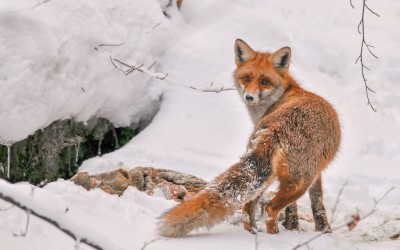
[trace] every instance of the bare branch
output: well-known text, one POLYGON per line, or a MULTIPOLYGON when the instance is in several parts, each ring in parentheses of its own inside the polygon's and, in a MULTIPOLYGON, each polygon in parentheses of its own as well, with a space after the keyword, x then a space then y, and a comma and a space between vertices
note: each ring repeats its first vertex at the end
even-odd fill
POLYGON ((362 220, 370 216, 377 211, 377 207, 380 202, 385 198, 388 197, 386 196, 396 188, 394 186, 392 187, 385 192, 379 199, 373 198, 374 204, 374 205, 370 212, 363 216, 360 220, 362 220))
MULTIPOLYGON (((377 207, 382 200, 387 197, 387 195, 395 189, 395 187, 390 187, 379 199, 373 198, 374 202, 374 206, 372 207, 370 211, 363 216, 359 216, 359 215, 353 217, 353 221, 348 221, 345 223, 336 227, 332 228, 332 232, 340 229, 345 227, 349 227, 349 224, 354 223, 354 225, 359 222, 366 219, 377 211, 377 207)), ((317 234, 305 241, 295 246, 292 250, 298 249, 304 246, 308 247, 309 249, 309 243, 320 237, 326 233, 325 231, 324 231, 317 234)), ((343 188, 342 186, 342 188, 339 193, 341 193, 343 188)), ((350 227, 349 230, 351 230, 350 227)))
POLYGON ((335 221, 337 217, 336 215, 337 207, 340 201, 340 198, 345 188, 348 184, 348 181, 346 181, 342 186, 336 198, 334 205, 332 209, 331 220, 331 224, 335 221))
POLYGON ((220 92, 225 91, 236 90, 233 88, 227 88, 221 87, 221 88, 216 90, 214 89, 199 89, 194 87, 190 87, 191 89, 202 92, 209 92, 220 93, 220 92))
POLYGON ((366 43, 365 42, 366 47, 371 55, 377 59, 379 58, 369 49, 372 48, 376 48, 373 46, 369 45, 366 43))
POLYGON ((152 65, 147 68, 149 71, 156 63, 156 61, 154 61, 152 65))
POLYGON ((144 63, 139 66, 133 66, 126 63, 118 59, 110 57, 110 59, 114 67, 125 74, 126 75, 128 75, 135 71, 135 70, 146 74, 149 75, 154 78, 161 80, 165 80, 171 83, 175 84, 192 89, 197 91, 204 92, 208 92, 219 93, 223 91, 226 91, 235 90, 235 88, 228 88, 222 87, 217 89, 213 88, 212 89, 213 83, 212 81, 211 85, 211 88, 206 88, 202 89, 191 86, 187 86, 186 84, 180 83, 180 82, 170 78, 166 79, 168 75, 168 73, 165 74, 156 72, 151 72, 150 70, 156 63, 156 61, 151 64, 148 68, 144 67, 144 63), (127 68, 126 70, 118 66, 117 66, 116 62, 127 68))
POLYGON ((0 212, 5 211, 7 211, 15 207, 14 205, 9 206, 11 207, 4 208, 0 208, 0 212))
POLYGON ((112 47, 115 46, 121 46, 126 43, 125 42, 124 40, 123 42, 122 42, 118 44, 100 44, 96 47, 110 46, 112 47))
POLYGON ((33 10, 51 1, 52 0, 45 0, 41 1, 37 1, 33 6, 15 10, 7 11, 0 11, 0 13, 14 13, 28 11, 33 10))
POLYGON ((20 231, 22 232, 18 234, 14 233, 13 234, 14 237, 25 237, 28 231, 29 226, 30 218, 31 213, 30 210, 26 210, 27 220, 25 228, 25 231, 20 231))
POLYGON ((32 10, 42 5, 51 1, 52 0, 45 0, 43 1, 39 1, 37 4, 30 8, 30 10, 32 10))
POLYGON ((130 74, 131 73, 135 70, 136 70, 136 67, 135 66, 131 66, 117 59, 113 58, 110 55, 110 60, 112 61, 114 66, 121 71, 126 75, 130 74), (113 61, 115 61, 129 68, 128 70, 124 70, 120 68, 117 66, 116 65, 113 61))
MULTIPOLYGON (((67 229, 62 228, 57 221, 54 220, 45 216, 39 214, 30 208, 13 199, 12 197, 6 195, 1 192, 0 193, 0 198, 24 210, 28 213, 33 215, 47 222, 63 232, 75 240, 78 238, 74 233, 67 229)), ((81 238, 80 240, 86 244, 96 249, 102 249, 101 247, 96 244, 89 241, 89 240, 85 238, 81 238)), ((29 220, 29 216, 28 219, 27 226, 28 228, 29 220)), ((27 228, 26 228, 26 232, 27 232, 27 228)))
POLYGON ((156 238, 155 238, 147 242, 144 242, 144 243, 140 250, 145 250, 147 246, 161 239, 160 237, 156 238))
POLYGON ((156 76, 157 79, 163 80, 168 76, 168 72, 167 75, 166 73, 164 77, 160 77, 156 76))
POLYGON ((126 75, 127 75, 125 71, 118 67, 114 62, 113 58, 110 56, 110 60, 114 67, 122 72, 126 75))
POLYGON ((397 233, 389 237, 391 240, 396 240, 400 238, 400 232, 398 233, 397 233))
POLYGON ((380 17, 380 15, 375 12, 371 9, 369 7, 365 2, 364 0, 364 5, 370 12, 378 17, 380 17))
POLYGON ((99 47, 114 47, 121 46, 126 43, 125 42, 124 40, 123 42, 116 44, 100 44, 93 48, 96 50, 98 50, 99 47))
POLYGON ((146 34, 151 32, 159 26, 161 25, 161 22, 155 25, 151 28, 144 31, 145 35, 146 34))
MULTIPOLYGON (((362 0, 363 2, 362 12, 361 19, 358 25, 358 31, 362 38, 361 41, 360 53, 358 57, 357 56, 356 64, 360 62, 361 70, 361 74, 363 79, 367 100, 367 106, 368 104, 375 113, 376 111, 370 100, 369 94, 371 93, 375 93, 368 85, 364 70, 366 70, 364 69, 370 70, 364 63, 364 48, 365 46, 367 50, 374 58, 378 59, 378 57, 372 52, 370 48, 374 48, 375 47, 370 45, 366 42, 365 37, 365 10, 367 10, 371 13, 380 18, 379 14, 378 14, 371 9, 369 7, 366 3, 366 0, 362 0)), ((352 2, 352 0, 350 0, 350 4, 354 9, 354 6, 352 2)))
POLYGON ((142 72, 144 71, 140 68, 143 67, 144 64, 142 63, 141 65, 137 67, 135 66, 132 67, 131 65, 132 69, 135 69, 141 72, 142 72))
POLYGON ((363 24, 363 20, 361 20, 358 25, 358 29, 357 27, 358 31, 359 32, 357 33, 362 34, 361 27, 363 24))
MULTIPOLYGON (((368 70, 370 70, 370 68, 366 67, 368 66, 362 65, 362 67, 368 70)), ((366 80, 365 79, 365 81, 366 81, 366 80)))

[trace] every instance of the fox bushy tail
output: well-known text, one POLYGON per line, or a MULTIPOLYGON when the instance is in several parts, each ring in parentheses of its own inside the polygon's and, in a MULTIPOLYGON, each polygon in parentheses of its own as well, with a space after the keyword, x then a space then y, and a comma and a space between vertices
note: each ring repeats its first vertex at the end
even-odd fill
POLYGON ((240 162, 230 167, 228 170, 217 177, 201 192, 193 198, 184 202, 160 216, 157 230, 159 235, 170 237, 177 237, 185 235, 191 231, 201 227, 209 228, 218 223, 231 214, 245 203, 254 198, 260 193, 262 187, 272 172, 269 162, 269 157, 257 157, 251 155, 243 157, 240 162))
POLYGON ((158 234, 167 237, 177 237, 185 235, 195 229, 203 227, 210 228, 214 225, 233 212, 231 208, 220 203, 220 201, 217 194, 206 191, 201 193, 193 199, 186 201, 162 215, 158 225, 158 234))

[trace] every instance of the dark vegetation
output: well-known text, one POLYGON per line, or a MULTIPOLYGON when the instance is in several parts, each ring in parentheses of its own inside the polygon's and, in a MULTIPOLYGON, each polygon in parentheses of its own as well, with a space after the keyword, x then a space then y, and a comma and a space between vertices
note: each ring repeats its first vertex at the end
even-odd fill
MULTIPOLYGON (((11 146, 10 169, 10 182, 27 181, 35 185, 42 184, 53 181, 59 178, 69 179, 76 173, 78 168, 85 159, 111 152, 126 144, 133 137, 139 133, 139 127, 133 128, 128 127, 116 128, 110 122, 105 119, 100 118, 91 120, 87 124, 70 120, 55 121, 43 130, 39 130, 34 134, 21 141, 16 143, 11 146)), ((7 154, 7 146, 0 146, 0 165, 4 171, 0 171, 0 178, 6 178, 7 154)))

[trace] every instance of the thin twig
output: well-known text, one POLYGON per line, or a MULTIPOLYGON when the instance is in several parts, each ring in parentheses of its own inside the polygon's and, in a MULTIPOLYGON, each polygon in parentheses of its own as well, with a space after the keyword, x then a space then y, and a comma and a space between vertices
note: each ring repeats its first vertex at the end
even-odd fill
POLYGON ((392 187, 386 191, 379 199, 375 199, 375 198, 373 199, 374 203, 374 205, 370 212, 363 216, 360 220, 364 219, 370 216, 377 211, 377 207, 380 202, 391 192, 396 188, 394 187, 392 187))
MULTIPOLYGON (((365 69, 370 70, 365 64, 364 61, 364 48, 365 46, 367 50, 374 58, 378 59, 378 58, 370 49, 375 47, 371 45, 366 42, 365 37, 365 11, 367 10, 371 13, 378 17, 380 17, 380 15, 378 14, 369 7, 366 3, 367 0, 362 0, 363 2, 362 12, 361 19, 359 22, 358 27, 358 31, 361 36, 362 36, 360 49, 360 53, 355 63, 360 63, 361 69, 361 73, 363 80, 364 83, 367 100, 367 106, 368 104, 375 113, 377 111, 376 110, 372 103, 371 103, 369 94, 371 93, 375 93, 375 91, 370 88, 367 83, 367 79, 364 71, 365 69)), ((354 4, 353 6, 352 0, 350 0, 350 4, 354 10, 354 4)))
POLYGON ((126 43, 125 42, 124 40, 123 42, 116 44, 100 44, 93 48, 96 50, 98 50, 98 47, 116 47, 121 46, 126 43))
MULTIPOLYGON (((356 222, 360 222, 360 221, 364 220, 373 214, 377 211, 377 207, 380 202, 385 198, 387 197, 387 195, 395 189, 395 187, 391 187, 378 199, 373 198, 374 204, 374 205, 370 211, 366 214, 358 219, 357 220, 356 222)), ((324 231, 317 234, 305 241, 295 246, 292 250, 298 249, 304 246, 307 246, 307 248, 309 247, 309 243, 320 237, 326 233, 326 231, 324 231)), ((332 232, 345 227, 348 226, 351 221, 350 221, 336 227, 332 228, 332 232)))
POLYGON ((151 32, 159 26, 161 25, 161 22, 155 25, 151 28, 144 31, 145 35, 146 34, 151 32))
POLYGON ((43 1, 39 1, 37 4, 30 8, 30 10, 32 10, 42 5, 51 1, 52 0, 45 0, 43 1))
POLYGON ((140 250, 145 250, 146 247, 151 244, 161 239, 160 237, 156 238, 155 238, 147 242, 146 240, 140 250))
POLYGON ((30 210, 26 210, 27 220, 25 227, 25 231, 20 231, 22 232, 18 234, 14 233, 13 234, 14 237, 25 237, 28 231, 30 219, 31 212, 30 210))
POLYGON ((126 75, 125 71, 118 67, 114 62, 113 58, 110 56, 110 60, 114 67, 119 70, 126 75))
POLYGON ((342 186, 338 194, 333 207, 332 209, 331 220, 330 224, 332 225, 332 224, 336 219, 337 216, 336 215, 337 207, 340 201, 340 198, 345 188, 348 184, 348 181, 346 181, 342 186))
POLYGON ((14 205, 9 206, 11 207, 4 208, 0 208, 1 213, 3 211, 7 211, 15 207, 14 205))
POLYGON ((219 89, 199 89, 195 87, 191 87, 193 86, 189 87, 190 88, 194 90, 196 90, 202 92, 210 92, 219 93, 223 91, 225 91, 236 90, 233 88, 226 88, 222 87, 219 89))
POLYGON ((17 12, 28 11, 36 9, 37 7, 41 7, 40 6, 45 4, 51 1, 52 0, 45 0, 43 1, 37 1, 37 3, 31 7, 28 8, 15 11, 10 11, 13 12, 17 12))
POLYGON ((96 47, 110 46, 112 47, 115 46, 120 46, 126 43, 125 42, 124 40, 123 42, 116 44, 100 44, 96 47))
MULTIPOLYGON (((145 68, 143 63, 139 66, 133 66, 122 61, 118 59, 110 57, 110 60, 114 67, 126 75, 128 75, 135 71, 138 71, 144 73, 153 77, 160 80, 166 80, 168 73, 165 74, 156 72, 154 73, 149 70, 156 64, 156 61, 152 63, 149 67, 145 68), (125 70, 117 65, 116 63, 118 63, 127 68, 126 70, 125 70)), ((228 88, 223 87, 215 89, 216 88, 212 88, 213 84, 213 81, 211 84, 211 88, 206 88, 202 89, 191 86, 187 86, 186 84, 180 83, 180 82, 170 78, 168 78, 168 82, 175 84, 201 92, 208 92, 219 93, 225 91, 229 91, 234 90, 236 89, 232 87, 228 88)))
POLYGON ((153 64, 148 67, 148 71, 149 70, 156 64, 156 61, 154 61, 153 64))
MULTIPOLYGON (((12 197, 6 195, 1 192, 0 193, 0 199, 2 199, 16 206, 45 221, 56 227, 56 228, 60 230, 75 240, 78 238, 74 233, 67 229, 61 227, 58 222, 53 220, 53 219, 47 217, 39 214, 30 208, 13 199, 12 197)), ((84 238, 79 239, 84 243, 96 249, 101 249, 103 248, 96 244, 91 242, 88 239, 84 238)))

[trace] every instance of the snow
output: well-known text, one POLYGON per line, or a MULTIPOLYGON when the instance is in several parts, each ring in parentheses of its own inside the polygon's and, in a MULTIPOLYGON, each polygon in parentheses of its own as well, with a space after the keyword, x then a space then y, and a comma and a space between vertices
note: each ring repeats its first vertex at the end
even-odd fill
POLYGON ((74 118, 80 121, 85 121, 95 116, 109 119, 118 126, 128 126, 132 123, 138 123, 138 118, 148 113, 148 106, 158 101, 162 89, 153 87, 148 76, 141 74, 136 74, 128 78, 115 69, 110 62, 110 55, 135 65, 141 63, 149 65, 158 58, 151 56, 153 50, 159 50, 154 43, 159 39, 146 31, 160 23, 159 27, 164 29, 163 38, 168 39, 174 32, 172 27, 168 28, 158 3, 154 1, 119 1, 117 5, 111 1, 103 1, 99 2, 74 0, 66 1, 50 1, 28 11, 23 9, 36 5, 36 1, 25 1, 27 6, 20 11, 11 12, 6 9, 18 6, 19 1, 8 1, 0 16, 0 28, 1 40, 0 51, 3 60, 0 66, 0 97, 1 101, 0 117, 3 122, 0 125, 0 140, 3 144, 22 140, 39 129, 47 126, 56 119, 74 118), (103 44, 110 45, 123 44, 119 46, 99 46, 103 44))
MULTIPOLYGON (((340 153, 324 175, 324 201, 330 217, 342 184, 348 181, 339 202, 334 226, 344 224, 346 216, 357 213, 366 214, 374 207, 373 198, 380 198, 391 186, 396 187, 378 206, 378 210, 350 232, 344 227, 309 244, 314 249, 399 249, 400 241, 388 239, 400 231, 400 89, 399 80, 400 54, 395 48, 399 42, 400 3, 395 0, 367 1, 371 8, 380 14, 380 18, 366 14, 366 40, 372 44, 379 60, 366 55, 366 61, 371 70, 366 72, 369 86, 377 92, 369 96, 378 113, 368 108, 359 64, 354 64, 360 50, 361 38, 356 30, 361 13, 361 1, 353 0, 356 9, 351 8, 349 1, 327 1, 309 0, 297 1, 191 0, 184 0, 181 11, 171 8, 166 11, 172 19, 165 18, 161 5, 165 7, 168 1, 144 0, 97 1, 91 0, 53 0, 33 8, 39 2, 32 0, 0 2, 0 143, 8 145, 20 140, 58 119, 73 118, 82 121, 95 117, 105 117, 118 126, 127 126, 153 114, 160 102, 159 111, 149 126, 122 148, 112 153, 85 161, 79 170, 93 174, 110 171, 122 167, 128 169, 138 166, 152 166, 177 170, 210 180, 236 162, 244 152, 253 125, 239 96, 235 90, 209 94, 188 88, 229 88, 233 86, 232 75, 234 64, 233 44, 236 38, 241 38, 255 49, 272 51, 288 45, 292 50, 291 74, 307 89, 323 96, 336 107, 342 124, 343 138, 340 153), (126 77, 111 64, 110 56, 136 66, 149 66, 156 60, 156 67, 145 73, 135 72, 126 77), (164 81, 154 78, 166 73, 168 77, 164 81), (119 46, 99 46, 103 44, 119 46)), ((0 180, 0 190, 58 220, 63 226, 73 229, 79 236, 94 240, 107 249, 140 249, 144 243, 157 238, 154 231, 157 216, 177 203, 158 197, 151 197, 132 188, 127 189, 121 197, 111 196, 100 190, 87 191, 67 180, 60 180, 34 190, 33 196, 28 183, 10 184, 0 180), (62 214, 67 206, 69 213, 62 214)), ((26 212, 14 207, 0 212, 0 242, 8 249, 74 249, 74 240, 40 219, 31 216, 27 235, 23 237, 12 236, 25 228, 26 212)), ((159 239, 149 244, 145 249, 255 249, 255 238, 239 226, 223 223, 209 230, 201 230, 179 239, 159 239)), ((259 248, 289 249, 315 235, 313 223, 300 220, 301 232, 289 232, 281 226, 279 235, 267 235, 263 223, 258 226, 264 231, 258 234, 259 248)), ((311 214, 309 198, 305 195, 298 201, 300 214, 311 214)), ((8 208, 9 204, 0 200, 0 208, 8 208)), ((80 249, 91 249, 81 242, 80 249)))

